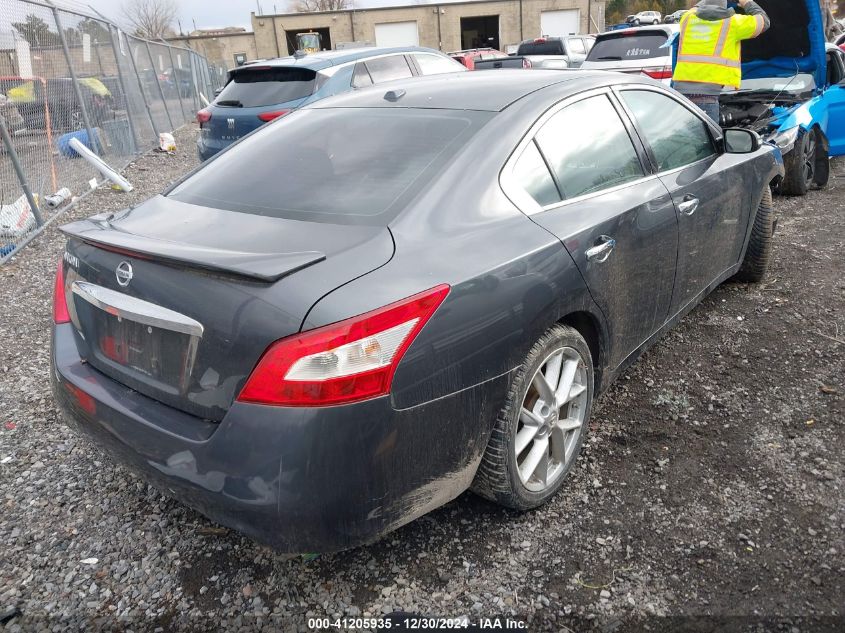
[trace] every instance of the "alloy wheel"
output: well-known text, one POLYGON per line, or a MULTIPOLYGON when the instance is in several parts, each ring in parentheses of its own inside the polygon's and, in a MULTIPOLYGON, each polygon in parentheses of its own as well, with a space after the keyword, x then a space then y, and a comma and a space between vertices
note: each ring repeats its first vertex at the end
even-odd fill
POLYGON ((802 171, 804 179, 808 187, 814 182, 816 167, 816 160, 817 146, 816 135, 814 131, 809 131, 806 142, 804 146, 802 171))
POLYGON ((541 492, 555 485, 566 472, 577 455, 577 448, 584 426, 587 413, 587 372, 585 363, 578 352, 570 347, 563 347, 551 353, 543 362, 534 374, 522 404, 514 444, 514 449, 519 477, 526 489, 533 492, 541 492))

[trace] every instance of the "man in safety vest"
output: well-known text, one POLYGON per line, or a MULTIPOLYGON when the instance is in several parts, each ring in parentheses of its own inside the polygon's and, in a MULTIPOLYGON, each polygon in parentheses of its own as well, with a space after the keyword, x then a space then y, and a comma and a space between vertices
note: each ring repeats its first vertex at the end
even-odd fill
POLYGON ((738 0, 738 4, 744 13, 738 14, 732 9, 728 9, 726 0, 702 0, 681 18, 678 56, 673 75, 673 87, 694 102, 718 124, 719 120, 719 95, 725 86, 739 88, 741 81, 741 41, 757 37, 769 27, 770 21, 763 9, 752 0, 738 0))

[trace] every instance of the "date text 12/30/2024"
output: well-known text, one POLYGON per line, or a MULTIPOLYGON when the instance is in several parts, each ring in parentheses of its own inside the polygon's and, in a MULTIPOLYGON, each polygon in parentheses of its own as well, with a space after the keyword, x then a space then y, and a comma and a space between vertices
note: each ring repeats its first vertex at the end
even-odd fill
POLYGON ((436 631, 459 630, 473 631, 484 630, 527 630, 527 624, 521 620, 505 617, 498 617, 480 618, 473 622, 468 617, 450 618, 440 618, 403 615, 392 614, 383 618, 308 618, 307 625, 310 630, 324 631, 335 630, 391 630, 402 631, 421 630, 436 631))

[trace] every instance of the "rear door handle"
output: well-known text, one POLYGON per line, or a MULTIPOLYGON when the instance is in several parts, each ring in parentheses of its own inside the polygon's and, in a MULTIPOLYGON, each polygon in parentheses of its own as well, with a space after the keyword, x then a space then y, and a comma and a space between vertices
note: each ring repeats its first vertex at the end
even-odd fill
POLYGON ((608 259, 616 244, 616 240, 606 235, 603 235, 596 241, 601 242, 585 251, 587 260, 602 263, 608 259))
POLYGON ((689 216, 693 215, 698 208, 700 203, 699 199, 693 196, 689 195, 684 198, 684 199, 678 206, 679 211, 685 215, 689 216))

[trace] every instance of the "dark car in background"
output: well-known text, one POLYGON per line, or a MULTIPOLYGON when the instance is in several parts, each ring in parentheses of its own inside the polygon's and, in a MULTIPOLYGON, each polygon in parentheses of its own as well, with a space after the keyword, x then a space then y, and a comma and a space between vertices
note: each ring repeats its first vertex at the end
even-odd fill
MULTIPOLYGON (((9 102, 16 107, 23 118, 27 127, 31 129, 47 129, 48 121, 52 130, 62 132, 84 129, 83 115, 70 78, 35 79, 12 77, 0 78, 0 93, 5 94, 9 102)), ((91 125, 96 126, 115 118, 116 103, 111 93, 104 83, 95 77, 81 77, 78 84, 91 125)))
POLYGON ((197 146, 200 160, 205 160, 262 125, 306 105, 335 94, 397 79, 466 71, 464 66, 440 52, 422 47, 388 48, 368 47, 294 56, 245 65, 231 70, 226 84, 210 105, 197 113, 200 130, 197 146))
POLYGON ((400 80, 312 103, 258 131, 144 204, 65 225, 66 249, 56 277, 51 360, 55 397, 69 422, 147 480, 213 519, 288 552, 326 552, 364 544, 454 498, 468 488, 513 509, 528 510, 552 498, 575 463, 587 435, 592 402, 645 348, 732 275, 751 282, 766 274, 773 226, 770 185, 783 174, 779 151, 748 130, 720 130, 686 99, 647 78, 603 73, 514 70, 400 80))
POLYGON ((183 98, 190 97, 193 92, 193 77, 190 69, 178 68, 168 68, 159 74, 159 79, 164 90, 171 92, 178 92, 178 96, 183 98))
POLYGON ((665 16, 663 22, 666 24, 678 24, 683 16, 687 11, 686 9, 682 9, 674 12, 665 16))

